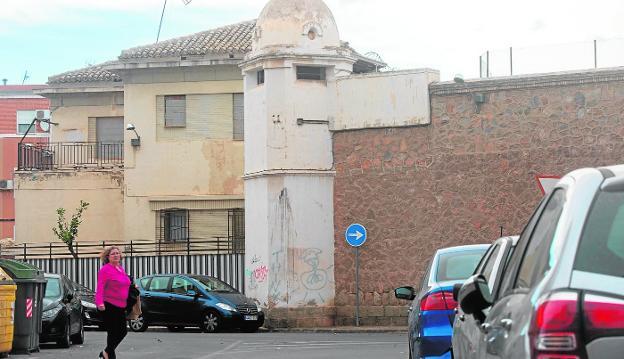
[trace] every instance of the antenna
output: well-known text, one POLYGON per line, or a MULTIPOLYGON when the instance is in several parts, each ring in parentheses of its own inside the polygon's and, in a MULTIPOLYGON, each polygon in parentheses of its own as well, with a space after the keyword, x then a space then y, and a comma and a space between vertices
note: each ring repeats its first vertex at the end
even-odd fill
MULTIPOLYGON (((159 25, 158 30, 157 36, 156 43, 158 43, 163 21, 165 11, 167 3, 167 0, 164 1, 164 2, 162 11, 159 25)), ((185 6, 189 4, 192 0, 182 0, 185 6)))
POLYGON ((24 85, 25 81, 31 77, 28 75, 28 71, 26 70, 23 78, 22 85, 24 85))

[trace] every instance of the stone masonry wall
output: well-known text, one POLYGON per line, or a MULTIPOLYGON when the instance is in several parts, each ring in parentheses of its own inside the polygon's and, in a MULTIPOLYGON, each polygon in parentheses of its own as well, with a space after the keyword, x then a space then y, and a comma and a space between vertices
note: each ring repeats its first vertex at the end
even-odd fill
POLYGON ((347 131, 334 133, 335 178, 335 265, 337 325, 353 325, 355 293, 354 251, 345 244, 344 231, 350 223, 359 222, 368 228, 368 241, 360 250, 361 313, 363 325, 405 325, 408 303, 394 299, 393 288, 403 285, 418 286, 429 259, 437 248, 458 245, 491 242, 499 236, 502 226, 504 235, 518 234, 542 195, 535 179, 536 174, 562 175, 578 167, 608 165, 623 162, 624 146, 624 70, 604 74, 598 73, 470 82, 463 84, 431 84, 432 122, 428 126, 347 131), (486 102, 478 109, 473 99, 476 94, 484 94, 486 102))

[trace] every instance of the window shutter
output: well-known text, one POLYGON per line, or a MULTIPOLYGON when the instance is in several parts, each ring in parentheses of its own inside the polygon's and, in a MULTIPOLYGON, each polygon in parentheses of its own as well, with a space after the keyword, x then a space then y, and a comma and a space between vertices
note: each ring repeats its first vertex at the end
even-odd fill
POLYGON ((233 94, 233 140, 244 140, 244 94, 233 94))
POLYGON ((175 96, 165 96, 165 127, 186 127, 186 95, 177 95, 175 96))

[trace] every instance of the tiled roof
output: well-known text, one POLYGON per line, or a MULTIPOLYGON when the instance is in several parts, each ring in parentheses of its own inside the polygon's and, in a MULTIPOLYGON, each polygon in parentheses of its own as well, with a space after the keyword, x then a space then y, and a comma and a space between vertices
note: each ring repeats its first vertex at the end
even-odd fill
POLYGON ((104 69, 104 66, 114 63, 114 61, 110 61, 101 64, 95 65, 80 69, 67 72, 49 77, 48 84, 80 83, 95 82, 120 82, 123 80, 117 75, 104 69))
POLYGON ((120 60, 131 59, 171 57, 184 56, 199 56, 209 54, 238 53, 245 53, 251 50, 251 43, 252 33, 255 26, 256 20, 252 20, 210 30, 149 45, 132 48, 123 51, 119 57, 120 60))

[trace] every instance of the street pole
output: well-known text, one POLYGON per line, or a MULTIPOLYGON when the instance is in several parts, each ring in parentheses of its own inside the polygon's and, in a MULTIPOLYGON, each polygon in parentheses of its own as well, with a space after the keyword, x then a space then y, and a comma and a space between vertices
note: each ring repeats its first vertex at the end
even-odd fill
POLYGON ((359 297, 359 247, 356 247, 355 250, 356 254, 355 259, 355 270, 356 274, 355 283, 356 289, 355 287, 356 293, 356 325, 358 328, 360 324, 359 311, 360 302, 359 297))

